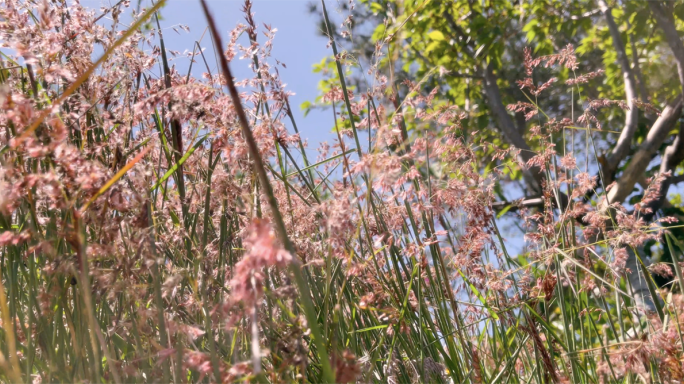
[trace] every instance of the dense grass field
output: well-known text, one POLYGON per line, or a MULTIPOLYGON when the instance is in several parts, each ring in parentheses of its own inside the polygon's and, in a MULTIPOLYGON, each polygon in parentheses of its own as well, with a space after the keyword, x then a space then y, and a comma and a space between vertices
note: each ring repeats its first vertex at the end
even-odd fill
MULTIPOLYGON (((195 78, 190 67, 170 66, 157 13, 164 3, 137 10, 126 1, 95 11, 69 2, 4 0, 0 6, 0 241, 0 381, 46 383, 310 382, 315 383, 680 383, 684 378, 682 331, 682 276, 679 263, 648 265, 637 250, 653 239, 678 257, 679 241, 660 224, 677 227, 675 218, 643 219, 649 201, 660 198, 655 176, 639 204, 602 206, 581 200, 594 188, 596 176, 581 165, 595 158, 596 117, 587 109, 554 120, 535 101, 549 86, 573 87, 602 73, 584 74, 572 46, 548 56, 525 51, 526 78, 519 79, 531 102, 509 107, 539 122, 532 134, 543 149, 522 165, 516 148, 484 139, 464 128, 468 110, 435 100, 440 88, 424 93, 427 78, 449 76, 436 68, 427 76, 404 82, 409 91, 399 96, 392 80, 376 68, 369 68, 368 84, 351 86, 353 60, 331 40, 333 84, 321 98, 335 120, 329 145, 306 151, 284 87, 269 52, 275 32, 253 20, 247 0, 245 24, 233 28, 228 41, 221 41, 218 31, 225 28, 202 3, 213 44, 203 51, 192 46, 191 65, 205 74, 195 78), (538 207, 497 206, 497 184, 520 175, 520 168, 537 171, 544 191, 538 207), (498 226, 506 213, 525 231, 524 252, 510 252, 507 236, 498 226), (531 78, 541 67, 546 72, 573 70, 575 83, 534 85, 531 78), (241 57, 252 62, 253 78, 234 79, 229 69, 241 57), (586 151, 574 152, 553 145, 561 139, 584 144, 586 151), (136 13, 130 26, 117 22, 123 13, 136 13), (484 150, 497 165, 489 168, 477 155, 484 150), (657 284, 653 274, 669 276, 669 284, 657 284), (634 289, 629 272, 644 282, 634 289), (97 23, 104 15, 115 23, 97 23)), ((376 43, 376 57, 381 58, 391 36, 376 43)), ((321 8, 323 24, 331 29, 326 7, 321 8)), ((591 198, 599 202, 607 192, 601 190, 591 198)))

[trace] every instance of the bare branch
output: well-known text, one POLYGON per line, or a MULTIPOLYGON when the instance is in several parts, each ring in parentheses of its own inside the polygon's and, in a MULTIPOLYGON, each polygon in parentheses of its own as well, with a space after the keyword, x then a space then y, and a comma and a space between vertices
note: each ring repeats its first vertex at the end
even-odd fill
POLYGON ((513 212, 518 210, 522 208, 529 208, 542 207, 544 206, 544 202, 543 198, 539 197, 533 197, 531 198, 524 198, 513 201, 501 201, 492 203, 491 207, 494 211, 498 212, 510 206, 507 212, 513 212))
MULTIPOLYGON (((632 52, 633 71, 636 77, 639 87, 640 97, 642 102, 647 103, 649 100, 648 92, 646 86, 646 82, 641 71, 639 61, 639 57, 635 43, 635 37, 630 35, 629 39, 632 52)), ((630 26, 629 20, 627 23, 628 27, 630 26)), ((650 114, 648 113, 645 115, 650 116, 650 114)))
POLYGON ((646 169, 652 156, 666 139, 669 133, 680 116, 682 111, 682 95, 680 94, 674 101, 668 104, 650 130, 644 142, 636 153, 632 158, 627 168, 619 179, 616 184, 607 194, 608 203, 622 202, 631 192, 634 186, 646 169))
POLYGON ((629 109, 626 113, 625 124, 616 144, 607 158, 603 171, 603 180, 605 185, 612 183, 615 171, 620 163, 629 153, 633 137, 637 130, 638 116, 638 109, 635 103, 637 96, 635 76, 633 72, 627 56, 625 46, 623 42, 617 25, 612 15, 612 9, 606 4, 605 0, 598 0, 600 9, 606 20, 622 71, 627 102, 629 109))
MULTIPOLYGON (((672 144, 665 149, 661 163, 660 174, 664 174, 668 172, 673 172, 676 168, 684 159, 684 124, 680 122, 680 127, 679 132, 672 144)), ((671 176, 661 181, 661 184, 657 187, 661 193, 659 199, 654 201, 649 204, 649 208, 651 208, 651 212, 646 219, 650 219, 654 215, 656 211, 663 207, 667 201, 667 193, 670 187, 673 183, 674 178, 671 176)))
POLYGON ((663 3, 659 1, 647 1, 650 7, 659 27, 661 28, 665 36, 666 40, 672 51, 676 61, 679 79, 682 87, 682 92, 684 92, 684 45, 681 40, 675 25, 673 9, 671 8, 674 2, 671 4, 663 3))
POLYGON ((570 17, 572 21, 573 20, 579 20, 585 18, 590 17, 595 15, 601 11, 600 9, 596 9, 594 10, 588 11, 582 14, 583 15, 576 16, 574 15, 570 17))

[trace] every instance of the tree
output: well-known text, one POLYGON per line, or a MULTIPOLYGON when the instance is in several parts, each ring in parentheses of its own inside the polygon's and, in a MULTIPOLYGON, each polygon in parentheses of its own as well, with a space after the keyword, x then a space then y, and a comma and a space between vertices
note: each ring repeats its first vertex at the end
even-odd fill
MULTIPOLYGON (((603 236, 615 226, 614 204, 625 204, 631 209, 644 210, 639 216, 649 223, 664 213, 682 215, 682 211, 666 198, 670 187, 681 179, 675 176, 684 158, 681 117, 684 80, 684 4, 680 2, 627 2, 598 0, 567 2, 548 0, 523 1, 475 0, 443 1, 366 1, 364 8, 355 10, 354 19, 359 20, 350 39, 334 36, 361 60, 373 65, 376 44, 386 45, 388 54, 376 63, 391 79, 390 90, 401 100, 413 91, 401 81, 406 78, 427 79, 421 85, 424 92, 437 88, 437 96, 444 105, 456 105, 468 114, 462 134, 478 131, 480 140, 496 144, 478 151, 484 173, 507 161, 493 161, 496 147, 516 148, 512 153, 517 163, 529 165, 510 170, 508 177, 499 181, 498 190, 501 201, 493 205, 499 211, 512 212, 521 207, 538 208, 543 205, 543 186, 547 184, 548 168, 533 159, 549 144, 555 145, 557 157, 546 158, 553 163, 566 153, 587 152, 578 166, 594 174, 594 183, 581 198, 570 201, 560 188, 555 204, 557 214, 571 210, 579 204, 589 203, 598 206, 605 217, 603 236), (549 58, 577 53, 577 63, 555 72, 547 67, 528 70, 523 64, 531 62, 525 47, 532 47, 531 56, 549 58), (564 117, 572 120, 551 143, 539 139, 535 126, 541 125, 543 130, 564 117), (646 181, 649 176, 658 176, 650 186, 646 181), (551 86, 555 82, 572 86, 551 86), (447 74, 438 77, 437 70, 447 74), (622 109, 605 107, 619 105, 622 109), (521 83, 527 77, 530 83, 521 83)), ((629 279, 640 301, 651 310, 655 309, 636 257, 629 248, 629 279)), ((585 226, 587 218, 583 215, 577 218, 577 225, 585 226)), ((638 252, 643 257, 651 251, 642 245, 638 252)))

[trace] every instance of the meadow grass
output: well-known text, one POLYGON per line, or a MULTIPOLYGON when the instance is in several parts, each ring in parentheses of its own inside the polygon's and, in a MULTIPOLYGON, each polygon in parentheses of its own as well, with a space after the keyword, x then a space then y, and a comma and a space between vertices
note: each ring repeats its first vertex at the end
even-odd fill
MULTIPOLYGON (((639 214, 616 209, 611 216, 580 202, 589 184, 570 153, 543 153, 535 158, 545 173, 544 209, 517 212, 526 227, 528 252, 510 255, 494 209, 494 182, 505 177, 503 166, 484 176, 473 147, 487 147, 501 159, 511 159, 511 150, 465 139, 461 122, 468 117, 458 107, 435 103, 433 94, 422 94, 419 81, 402 100, 383 74, 373 73, 373 83, 357 95, 347 88, 346 59, 331 39, 336 83, 323 97, 335 118, 334 143, 310 161, 289 105, 288 96, 269 57, 273 31, 257 27, 245 2, 246 24, 235 28, 224 45, 210 11, 202 0, 219 67, 213 71, 200 48, 192 50, 193 65, 206 66, 202 79, 170 67, 158 18, 153 33, 141 26, 153 22, 162 1, 137 16, 129 28, 99 26, 94 12, 56 2, 33 3, 9 0, 0 5, 1 32, 14 51, 2 54, 0 74, 1 136, 0 205, 0 379, 7 382, 276 382, 595 383, 680 382, 682 377, 681 297, 668 290, 661 296, 645 263, 639 265, 658 310, 638 311, 625 269, 626 251, 662 233, 639 220, 639 214), (239 54, 253 63, 254 77, 235 83, 229 67, 239 54), (94 43, 106 47, 100 60, 90 61, 94 43), (259 32, 265 32, 268 41, 258 42, 259 32), (612 216, 613 228, 601 227, 612 216), (577 217, 595 218, 582 224, 577 217)), ((592 143, 593 127, 573 121, 555 130, 545 125, 541 141, 559 135, 592 143)), ((105 11, 116 20, 126 4, 122 2, 105 11)), ((682 285, 681 267, 674 262, 674 285, 682 285)), ((674 250, 677 240, 665 234, 666 246, 674 250)), ((323 19, 330 32, 330 21, 323 0, 323 19)))

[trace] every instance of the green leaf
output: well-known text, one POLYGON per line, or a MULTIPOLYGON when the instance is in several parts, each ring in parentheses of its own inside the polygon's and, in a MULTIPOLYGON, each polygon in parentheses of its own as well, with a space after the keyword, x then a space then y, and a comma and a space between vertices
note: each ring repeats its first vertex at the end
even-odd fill
POLYGON ((172 221, 173 222, 175 226, 180 227, 181 224, 179 218, 176 213, 172 210, 169 210, 169 211, 172 221))
POLYGON ((514 205, 508 205, 500 211, 497 215, 497 219, 498 219, 505 215, 513 206, 514 205))
POLYGON ((428 37, 433 40, 440 41, 444 41, 445 39, 444 34, 440 31, 436 30, 429 33, 428 32, 428 37))
POLYGON ((370 6, 371 12, 375 14, 377 14, 384 11, 382 4, 376 3, 371 3, 370 6))

